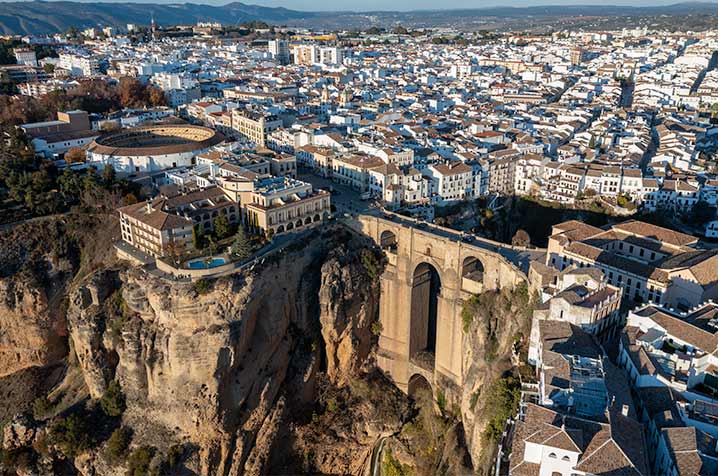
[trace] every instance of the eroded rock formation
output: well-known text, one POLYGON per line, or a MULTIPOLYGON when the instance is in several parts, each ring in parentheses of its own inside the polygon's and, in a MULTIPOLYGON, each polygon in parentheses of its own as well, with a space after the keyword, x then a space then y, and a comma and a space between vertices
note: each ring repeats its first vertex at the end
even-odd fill
MULTIPOLYGON (((366 243, 341 228, 327 230, 325 236, 266 260, 253 270, 212 281, 208 292, 199 293, 197 286, 187 282, 173 282, 138 269, 97 272, 72 294, 68 313, 72 343, 92 397, 100 398, 111 378, 117 378, 126 394, 128 409, 123 420, 140 434, 172 435, 172 440, 191 442, 199 447, 201 474, 264 474, 268 463, 279 464, 290 448, 276 449, 277 433, 289 423, 286 408, 311 410, 317 391, 317 372, 325 370, 330 384, 346 384, 359 374, 370 355, 373 336, 370 329, 378 308, 378 288, 362 266, 362 253, 369 253, 366 243), (107 301, 119 289, 127 317, 115 339, 111 337, 107 301)), ((368 435, 349 452, 356 461, 356 450, 368 450, 382 428, 366 429, 375 423, 367 423, 358 434, 368 435)))

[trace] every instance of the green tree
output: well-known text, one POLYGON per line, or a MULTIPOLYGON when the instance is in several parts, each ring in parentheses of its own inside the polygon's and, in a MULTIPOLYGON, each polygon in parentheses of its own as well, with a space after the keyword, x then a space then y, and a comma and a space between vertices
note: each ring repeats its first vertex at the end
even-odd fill
POLYGON ((147 446, 141 446, 133 451, 127 459, 127 468, 126 476, 150 476, 150 467, 152 459, 156 451, 155 448, 147 446))
POLYGON ((184 449, 182 445, 176 444, 170 447, 167 454, 167 463, 170 468, 173 468, 179 465, 182 460, 184 453, 184 449))
POLYGON ((118 463, 126 458, 131 440, 132 440, 132 429, 122 426, 114 430, 107 442, 106 447, 106 455, 111 462, 118 463))
POLYGON ((108 387, 100 401, 100 405, 107 416, 114 417, 120 417, 126 408, 126 404, 125 397, 118 381, 112 380, 108 386, 108 387))
POLYGON ((102 180, 105 185, 111 185, 115 182, 116 178, 116 173, 113 165, 108 164, 103 167, 102 172, 102 180))
POLYGON ((240 226, 237 231, 235 238, 230 248, 231 253, 241 260, 250 256, 252 252, 252 248, 247 237, 245 232, 242 226, 240 226))
POLYGON ((193 247, 198 250, 202 249, 204 245, 203 234, 199 226, 195 226, 192 230, 192 239, 193 247))
POLYGON ((197 294, 201 295, 206 294, 210 291, 211 286, 209 281, 205 279, 199 279, 193 284, 193 288, 197 294))
POLYGON ((215 236, 220 240, 228 236, 231 232, 230 225, 225 215, 220 214, 213 222, 215 236))
POLYGON ((50 438, 51 442, 59 447, 63 454, 67 456, 74 456, 88 449, 92 446, 92 441, 90 435, 92 434, 91 429, 86 420, 78 414, 72 414, 65 418, 57 421, 50 429, 50 438))

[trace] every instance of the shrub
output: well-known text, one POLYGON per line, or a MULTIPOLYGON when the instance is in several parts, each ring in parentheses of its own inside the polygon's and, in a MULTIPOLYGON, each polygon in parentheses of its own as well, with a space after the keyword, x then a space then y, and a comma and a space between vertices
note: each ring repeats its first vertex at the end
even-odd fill
POLYGON ((45 396, 37 397, 33 402, 33 416, 36 420, 40 420, 44 418, 48 413, 51 410, 52 406, 45 396))
POLYGON ((202 279, 198 279, 193 285, 193 287, 196 293, 202 295, 207 294, 210 290, 210 283, 208 280, 202 279))
POLYGON ((0 474, 26 474, 27 471, 33 469, 37 462, 37 454, 31 449, 26 447, 22 447, 10 450, 0 447, 0 468, 10 472, 0 474))
POLYGON ((108 387, 100 401, 100 406, 106 415, 112 417, 120 417, 126 408, 125 397, 118 382, 113 379, 108 386, 108 387))
POLYGON ((520 381, 513 376, 509 376, 495 381, 490 387, 486 402, 492 402, 484 409, 487 413, 488 424, 484 432, 484 437, 491 442, 497 442, 501 437, 506 420, 514 415, 519 404, 520 400, 520 381))
POLYGON ((411 468, 407 466, 401 464, 392 454, 391 449, 387 448, 384 452, 384 456, 382 464, 382 473, 386 476, 408 476, 412 474, 411 468))
POLYGON ((437 393, 436 402, 442 414, 444 414, 447 406, 447 399, 445 394, 443 390, 438 388, 437 393))
POLYGON ((472 394, 470 398, 470 409, 473 411, 475 408, 478 401, 478 399, 480 395, 480 389, 472 393, 472 394))
POLYGON ((109 460, 114 463, 124 460, 127 455, 132 436, 132 430, 123 426, 124 427, 117 428, 111 435, 107 442, 106 450, 106 454, 109 460))
POLYGON ((522 229, 518 229, 514 235, 511 243, 515 246, 520 246, 525 247, 530 245, 530 236, 526 231, 522 229))
POLYGON ((361 262, 366 271, 367 275, 373 280, 375 280, 380 277, 383 271, 384 266, 381 260, 377 257, 376 253, 372 250, 364 249, 361 253, 361 262))
POLYGON ((371 323, 371 331, 374 336, 380 336, 383 331, 383 327, 380 321, 378 320, 371 323))
POLYGON ((181 463, 184 453, 184 449, 182 445, 176 444, 170 447, 167 454, 167 463, 170 468, 173 468, 177 466, 181 463))
POLYGON ((499 342, 495 334, 488 334, 485 349, 484 356, 487 363, 492 363, 498 356, 499 342))
POLYGON ((146 446, 141 446, 133 451, 127 459, 127 464, 128 468, 126 474, 128 476, 148 476, 150 473, 150 465, 156 450, 154 448, 146 446))
POLYGON ((65 456, 74 456, 90 448, 93 442, 90 437, 91 429, 86 420, 78 414, 73 414, 65 418, 58 420, 50 429, 50 435, 52 443, 58 446, 65 456))
POLYGON ((469 300, 464 302, 461 313, 463 328, 464 333, 468 333, 471 325, 473 321, 476 310, 480 305, 481 303, 479 295, 473 295, 469 300))
POLYGON ((117 342, 126 323, 132 316, 132 312, 125 302, 120 290, 115 290, 106 303, 106 311, 107 317, 106 324, 106 328, 113 342, 117 342))

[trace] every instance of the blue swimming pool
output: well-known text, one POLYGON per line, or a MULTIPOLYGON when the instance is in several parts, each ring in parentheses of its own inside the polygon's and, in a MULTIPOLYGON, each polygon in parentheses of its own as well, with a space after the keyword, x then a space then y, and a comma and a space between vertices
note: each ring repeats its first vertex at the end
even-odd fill
POLYGON ((187 263, 187 267, 190 269, 207 269, 212 268, 226 264, 226 259, 221 257, 217 258, 213 258, 208 262, 203 259, 194 260, 187 263))

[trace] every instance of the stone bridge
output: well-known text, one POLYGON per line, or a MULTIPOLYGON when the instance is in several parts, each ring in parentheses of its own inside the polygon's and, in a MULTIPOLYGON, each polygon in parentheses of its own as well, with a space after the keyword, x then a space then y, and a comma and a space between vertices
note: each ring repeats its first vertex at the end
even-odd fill
POLYGON ((463 241, 459 232, 427 224, 421 225, 396 215, 379 216, 361 215, 358 220, 362 233, 372 238, 386 253, 388 264, 381 278, 380 321, 383 328, 379 339, 378 366, 405 392, 412 394, 420 386, 428 384, 434 389, 440 388, 452 395, 463 383, 463 334, 461 313, 464 301, 473 295, 489 289, 512 288, 527 279, 520 262, 512 262, 510 257, 519 255, 514 248, 486 240, 476 239, 470 243, 463 241))

